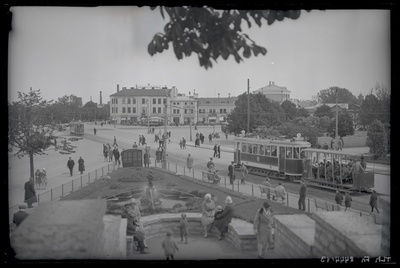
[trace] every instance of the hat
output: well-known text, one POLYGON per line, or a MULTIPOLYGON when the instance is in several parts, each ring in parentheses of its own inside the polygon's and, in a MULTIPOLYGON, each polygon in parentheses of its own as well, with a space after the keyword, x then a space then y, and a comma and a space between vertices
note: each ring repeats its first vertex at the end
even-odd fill
POLYGON ((233 203, 232 198, 229 196, 227 196, 225 200, 226 201, 224 202, 228 204, 233 203))
POLYGON ((205 197, 205 199, 211 199, 212 198, 211 194, 206 194, 205 197))
POLYGON ((223 210, 222 206, 219 205, 216 207, 216 211, 222 211, 223 210))
POLYGON ((26 209, 26 205, 25 204, 21 204, 17 207, 20 209, 26 209))

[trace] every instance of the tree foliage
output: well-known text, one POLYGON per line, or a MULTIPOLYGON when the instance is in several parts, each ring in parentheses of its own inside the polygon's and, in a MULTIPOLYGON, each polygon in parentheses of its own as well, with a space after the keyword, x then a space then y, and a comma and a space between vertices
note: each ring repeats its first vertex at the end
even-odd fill
MULTIPOLYGON (((250 132, 257 128, 261 126, 276 126, 282 123, 284 117, 283 115, 283 111, 278 102, 273 101, 267 98, 261 93, 254 94, 250 93, 250 132)), ((248 100, 248 93, 244 93, 238 96, 238 98, 235 103, 235 107, 231 113, 227 117, 228 124, 227 128, 229 132, 239 133, 243 130, 247 131, 248 100)))
POLYGON ((370 152, 373 153, 375 158, 384 157, 388 151, 387 148, 388 143, 387 139, 387 135, 385 132, 385 127, 383 123, 378 120, 374 120, 368 128, 367 137, 367 142, 366 140, 367 145, 370 149, 370 152))
POLYGON ((326 116, 330 118, 334 117, 333 116, 333 113, 331 108, 327 105, 324 104, 317 108, 315 112, 314 113, 315 116, 318 117, 322 117, 326 116))
MULTIPOLYGON (((246 22, 249 29, 254 23, 261 27, 264 21, 269 25, 273 24, 276 21, 283 21, 285 18, 296 19, 300 18, 301 10, 218 10, 211 7, 167 7, 159 6, 160 12, 163 19, 168 15, 169 19, 164 28, 164 32, 155 34, 148 46, 148 51, 151 56, 169 49, 170 43, 178 60, 180 60, 184 57, 189 57, 192 53, 196 53, 201 67, 207 69, 212 67, 212 59, 215 63, 220 58, 227 60, 232 55, 238 64, 245 58, 250 58, 252 54, 255 56, 267 54, 267 50, 260 46, 242 31, 242 21, 246 22)), ((152 7, 153 11, 157 7, 152 7)))
POLYGON ((354 94, 348 90, 348 89, 336 87, 330 87, 330 88, 322 90, 318 93, 318 97, 320 102, 325 103, 336 103, 336 93, 337 95, 337 102, 340 103, 357 104, 358 101, 356 96, 352 95, 354 94))
POLYGON ((295 123, 287 123, 284 125, 282 125, 278 127, 278 129, 281 135, 284 135, 290 138, 296 137, 299 132, 303 138, 307 141, 310 142, 312 147, 316 147, 318 142, 318 137, 322 135, 322 134, 317 128, 310 125, 304 124, 306 125, 299 125, 295 123))
POLYGON ((287 120, 291 120, 295 118, 297 114, 297 109, 295 104, 288 100, 286 100, 281 103, 281 106, 284 111, 285 115, 285 119, 287 120))
MULTIPOLYGON (((354 129, 353 119, 352 118, 350 114, 346 113, 340 113, 338 116, 338 136, 342 137, 354 135, 355 130, 354 129)), ((336 119, 333 119, 328 129, 328 131, 331 135, 331 137, 335 137, 336 131, 336 119)))
POLYGON ((56 127, 55 124, 52 124, 51 115, 48 108, 50 103, 40 97, 40 90, 31 90, 27 93, 18 92, 18 101, 11 104, 9 104, 9 130, 8 132, 9 148, 10 151, 18 150, 13 154, 20 158, 26 155, 30 156, 30 175, 34 177, 33 156, 36 155, 45 154, 44 150, 50 146, 50 141, 52 138, 53 132, 56 127))
POLYGON ((362 104, 361 108, 361 112, 359 116, 359 123, 363 126, 367 126, 371 124, 374 120, 378 120, 380 118, 381 104, 377 97, 376 96, 372 94, 367 94, 362 104))

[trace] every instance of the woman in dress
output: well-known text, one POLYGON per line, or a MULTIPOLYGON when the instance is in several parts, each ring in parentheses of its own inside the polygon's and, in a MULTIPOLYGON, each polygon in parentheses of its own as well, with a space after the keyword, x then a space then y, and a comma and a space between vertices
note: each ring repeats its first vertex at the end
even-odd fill
POLYGON ((206 194, 205 197, 205 199, 202 204, 202 216, 201 221, 204 228, 204 237, 206 237, 208 236, 208 232, 214 220, 215 206, 215 204, 212 198, 211 194, 206 194))
POLYGON ((253 228, 254 232, 257 237, 258 247, 258 254, 259 258, 263 258, 266 254, 269 246, 272 241, 272 231, 273 217, 272 212, 270 208, 270 204, 267 201, 263 203, 263 207, 258 210, 255 216, 254 221, 253 228))

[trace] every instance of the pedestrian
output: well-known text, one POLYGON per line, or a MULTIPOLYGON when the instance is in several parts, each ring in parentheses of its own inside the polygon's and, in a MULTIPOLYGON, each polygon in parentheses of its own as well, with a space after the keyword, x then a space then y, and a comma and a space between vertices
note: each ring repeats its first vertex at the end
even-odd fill
POLYGON ((220 158, 220 144, 218 144, 217 149, 217 157, 220 158))
POLYGON ((214 164, 212 160, 214 159, 211 157, 210 156, 210 161, 207 162, 207 167, 209 170, 209 172, 211 172, 215 165, 214 164))
POLYGON ((94 135, 96 135, 97 131, 96 127, 95 129, 94 127, 94 135))
POLYGON ((199 137, 200 137, 201 144, 205 143, 204 142, 204 136, 201 132, 199 137))
POLYGON ((231 165, 229 165, 228 169, 228 173, 230 181, 230 184, 234 184, 233 183, 235 179, 234 161, 231 161, 231 165))
POLYGON ((361 158, 360 165, 363 167, 364 173, 367 167, 367 164, 364 158, 364 156, 361 156, 361 158))
POLYGON ((41 185, 45 186, 44 187, 45 190, 47 186, 47 172, 45 168, 42 168, 41 175, 40 174, 41 180, 41 185))
POLYGON ((233 202, 231 197, 227 196, 225 200, 226 205, 222 213, 218 215, 214 221, 213 226, 215 226, 219 232, 219 240, 223 239, 225 234, 228 230, 228 226, 232 219, 234 214, 234 209, 232 204, 233 202))
POLYGON ((138 144, 139 146, 142 145, 142 135, 139 135, 139 140, 138 144))
POLYGON ((160 149, 161 148, 157 148, 156 153, 156 161, 159 162, 162 160, 162 153, 160 149))
POLYGON ((114 158, 115 162, 115 166, 116 164, 119 168, 121 163, 120 160, 120 153, 117 147, 115 147, 113 151, 114 158))
POLYGON ((154 178, 151 169, 148 173, 147 177, 148 181, 148 186, 149 188, 153 188, 153 182, 154 178))
POLYGON ((283 186, 281 182, 279 182, 275 189, 276 198, 278 199, 280 198, 282 199, 282 203, 284 203, 286 194, 285 188, 283 186))
POLYGON ((41 180, 42 176, 41 178, 41 173, 40 169, 37 169, 35 173, 35 188, 36 190, 40 189, 41 184, 42 184, 41 180))
POLYGON ((258 256, 261 260, 265 256, 270 245, 272 241, 272 235, 273 217, 269 202, 265 201, 262 207, 257 211, 253 222, 253 226, 254 234, 256 235, 257 239, 258 256))
POLYGON ((209 193, 205 195, 204 200, 202 203, 202 215, 201 222, 204 228, 204 237, 207 238, 208 236, 208 231, 209 231, 214 220, 215 207, 215 203, 212 199, 211 193, 210 195, 209 193))
POLYGON ((182 213, 179 225, 180 234, 181 238, 181 242, 183 242, 183 238, 185 238, 185 243, 186 245, 188 240, 187 240, 189 224, 187 220, 186 214, 184 213, 182 213))
POLYGON ((134 148, 138 148, 138 146, 135 141, 132 147, 134 148))
POLYGON ((118 146, 116 136, 114 136, 113 146, 118 146))
POLYGON ((72 178, 73 174, 73 170, 75 163, 74 161, 70 156, 69 159, 67 162, 67 166, 70 171, 70 175, 72 178))
POLYGON ((323 146, 323 149, 328 150, 328 148, 329 148, 327 143, 325 142, 323 146))
POLYGON ((183 147, 183 143, 182 138, 179 142, 180 149, 184 148, 183 147))
POLYGON ((348 208, 349 210, 350 211, 352 199, 347 191, 345 194, 345 210, 346 212, 348 208))
POLYGON ((271 191, 272 186, 270 182, 270 178, 268 177, 266 177, 265 181, 262 183, 263 185, 261 189, 263 189, 262 191, 267 194, 267 198, 269 201, 271 197, 270 193, 270 189, 271 191))
POLYGON ((241 184, 245 184, 246 177, 245 174, 248 174, 248 171, 245 165, 242 163, 240 167, 241 179, 241 184))
POLYGON ((299 193, 299 197, 298 204, 299 210, 301 210, 305 211, 305 207, 306 191, 306 185, 304 180, 301 180, 301 185, 299 193))
POLYGON ((127 235, 132 236, 137 243, 140 254, 147 254, 150 252, 145 251, 145 246, 144 242, 145 234, 140 230, 138 222, 136 221, 134 216, 129 213, 130 211, 130 205, 132 204, 125 204, 123 207, 123 215, 122 217, 127 219, 127 235))
POLYGON ((113 148, 112 150, 111 146, 110 145, 108 149, 108 153, 107 153, 109 158, 109 162, 113 162, 113 154, 114 156, 113 152, 113 148))
POLYGON ((104 143, 103 145, 103 151, 104 161, 107 162, 108 160, 108 149, 106 145, 104 143))
POLYGON ((174 258, 174 254, 179 251, 179 247, 178 247, 176 242, 172 239, 172 233, 169 231, 168 231, 165 239, 162 243, 162 248, 164 249, 164 253, 166 258, 166 260, 173 260, 174 258))
POLYGON ((343 148, 343 139, 341 136, 338 141, 338 150, 342 150, 343 148))
POLYGON ((216 143, 213 148, 214 152, 213 156, 214 158, 218 156, 218 146, 216 143))
POLYGON ((182 137, 182 143, 183 149, 186 149, 186 141, 184 137, 182 137))
POLYGON ((190 172, 193 167, 193 157, 192 159, 191 154, 188 154, 187 161, 186 159, 186 164, 189 170, 190 172))
POLYGON ((25 183, 24 187, 25 193, 24 198, 24 202, 28 204, 28 208, 32 208, 33 207, 32 205, 33 203, 37 203, 37 200, 36 193, 34 185, 34 181, 33 177, 30 177, 28 181, 25 183))
POLYGON ((145 136, 143 134, 142 136, 142 142, 141 140, 142 144, 143 145, 147 145, 145 136))
POLYGON ((333 137, 330 143, 330 147, 333 151, 334 148, 333 146, 334 144, 334 140, 333 137))
POLYGON ((158 143, 159 139, 159 138, 158 134, 155 134, 155 137, 154 142, 158 143))
POLYGON ((374 209, 375 208, 379 215, 378 204, 378 198, 377 194, 375 190, 373 190, 370 198, 369 204, 371 207, 371 213, 373 213, 374 209))
POLYGON ((84 170, 85 172, 85 167, 83 158, 80 156, 80 158, 78 160, 78 169, 81 174, 83 174, 84 170))
POLYGON ((209 136, 209 143, 213 142, 212 141, 212 134, 210 132, 208 138, 209 136))
POLYGON ((144 165, 145 167, 149 167, 150 163, 150 156, 148 151, 146 150, 143 157, 144 157, 144 165))
POLYGON ((350 172, 352 173, 352 177, 353 181, 356 180, 356 176, 359 174, 364 172, 365 171, 363 167, 360 162, 359 162, 355 159, 354 158, 354 162, 350 172))
POLYGON ((228 140, 228 131, 225 131, 226 140, 228 140))
POLYGON ((13 214, 13 222, 16 226, 17 227, 21 224, 23 220, 29 216, 29 214, 25 211, 26 207, 26 205, 24 204, 18 205, 19 211, 13 214))
POLYGON ((343 197, 340 191, 338 190, 336 190, 335 200, 336 204, 340 205, 341 206, 342 206, 343 198, 343 197))

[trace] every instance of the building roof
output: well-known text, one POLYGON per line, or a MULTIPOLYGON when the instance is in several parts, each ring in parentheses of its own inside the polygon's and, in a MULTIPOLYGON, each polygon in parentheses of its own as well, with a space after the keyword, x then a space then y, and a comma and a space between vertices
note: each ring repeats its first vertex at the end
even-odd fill
POLYGON ((205 104, 207 101, 210 102, 209 104, 225 103, 233 103, 239 98, 237 97, 219 97, 221 98, 216 97, 218 98, 196 98, 199 102, 200 103, 205 104))
POLYGON ((112 97, 121 97, 140 96, 156 96, 165 97, 169 95, 171 91, 171 89, 134 89, 130 88, 132 89, 123 89, 109 96, 112 97))
POLYGON ((279 93, 279 94, 283 92, 284 93, 288 93, 292 92, 290 91, 285 87, 278 86, 274 84, 274 82, 273 82, 268 85, 253 91, 255 93, 261 92, 263 94, 275 94, 279 93))

